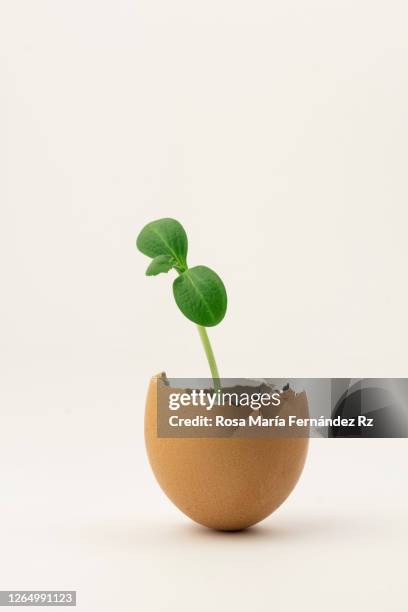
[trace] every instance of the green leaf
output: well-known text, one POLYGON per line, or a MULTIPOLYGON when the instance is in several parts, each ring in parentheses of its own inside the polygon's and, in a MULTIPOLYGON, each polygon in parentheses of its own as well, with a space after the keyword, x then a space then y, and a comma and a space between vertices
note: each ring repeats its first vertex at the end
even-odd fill
POLYGON ((207 327, 217 325, 224 317, 227 306, 227 296, 224 284, 218 275, 208 267, 202 266, 196 266, 185 271, 176 278, 173 284, 173 292, 176 303, 183 314, 190 320, 199 325, 207 327))
POLYGON ((186 233, 182 225, 174 219, 168 218, 164 218, 148 223, 141 231, 136 242, 137 248, 146 255, 153 258, 163 255, 169 256, 174 259, 176 267, 181 271, 187 267, 186 261, 188 246, 188 241, 186 233))
POLYGON ((174 259, 170 256, 166 255, 159 255, 152 260, 146 271, 146 276, 153 276, 157 275, 161 273, 167 273, 170 269, 174 267, 175 263, 174 259))

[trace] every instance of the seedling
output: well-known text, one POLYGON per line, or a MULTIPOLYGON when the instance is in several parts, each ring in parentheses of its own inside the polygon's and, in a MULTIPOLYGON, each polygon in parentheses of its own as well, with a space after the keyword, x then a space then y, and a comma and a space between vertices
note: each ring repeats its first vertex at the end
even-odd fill
POLYGON ((188 239, 183 226, 176 220, 169 218, 164 218, 149 223, 143 228, 138 237, 136 243, 138 249, 152 260, 146 271, 146 276, 154 276, 174 269, 178 275, 173 282, 173 293, 177 306, 186 317, 197 325, 199 333, 206 355, 215 387, 220 388, 220 378, 215 358, 207 332, 206 327, 212 327, 221 322, 225 315, 227 307, 227 296, 224 284, 218 275, 212 270, 205 266, 189 267, 187 263, 188 239))

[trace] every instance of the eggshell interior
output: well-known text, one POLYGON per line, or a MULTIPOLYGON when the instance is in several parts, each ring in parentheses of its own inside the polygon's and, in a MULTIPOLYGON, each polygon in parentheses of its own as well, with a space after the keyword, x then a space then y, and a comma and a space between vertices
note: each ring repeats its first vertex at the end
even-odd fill
MULTIPOLYGON (((166 438, 157 436, 157 385, 164 385, 162 374, 151 378, 148 391, 145 416, 145 439, 148 458, 159 485, 174 504, 185 514, 198 523, 217 530, 242 530, 264 519, 280 506, 293 489, 303 469, 308 449, 308 437, 238 437, 166 438)), ((307 416, 307 400, 305 394, 294 395, 293 391, 285 410, 294 410, 297 414, 307 416)), ((181 391, 167 386, 168 393, 181 391)))

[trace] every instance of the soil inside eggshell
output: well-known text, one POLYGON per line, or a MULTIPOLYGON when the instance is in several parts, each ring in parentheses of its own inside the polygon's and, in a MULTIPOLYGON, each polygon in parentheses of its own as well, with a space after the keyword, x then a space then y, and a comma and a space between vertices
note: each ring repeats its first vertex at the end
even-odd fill
MULTIPOLYGON (((280 416, 286 418, 288 414, 296 408, 296 416, 302 417, 307 415, 307 407, 304 402, 298 401, 299 396, 287 384, 281 387, 265 381, 253 380, 245 380, 244 384, 239 383, 223 387, 221 391, 223 397, 229 400, 211 407, 201 403, 197 405, 178 406, 173 413, 169 412, 169 403, 171 395, 191 394, 193 387, 175 386, 186 382, 180 379, 170 381, 163 372, 157 379, 157 413, 158 433, 159 437, 223 437, 240 436, 244 437, 253 436, 275 437, 280 436, 308 436, 308 430, 292 428, 289 433, 287 427, 272 427, 260 429, 248 426, 249 420, 259 416, 270 421, 280 416), (240 400, 251 397, 258 398, 265 394, 271 396, 276 395, 279 399, 279 405, 259 406, 253 408, 248 401, 240 404, 240 400), (172 420, 183 425, 173 426, 169 418, 169 414, 177 415, 172 420), (191 421, 195 424, 191 428, 183 424, 191 421), (213 422, 206 422, 201 425, 199 419, 213 422), (222 426, 216 423, 216 419, 223 422, 222 426)), ((202 388, 202 392, 213 396, 215 392, 212 387, 202 388)))

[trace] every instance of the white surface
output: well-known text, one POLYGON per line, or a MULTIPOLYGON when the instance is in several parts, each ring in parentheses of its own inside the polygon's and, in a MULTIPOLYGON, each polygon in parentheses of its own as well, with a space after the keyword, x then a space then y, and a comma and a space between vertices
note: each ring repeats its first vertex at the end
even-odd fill
MULTIPOLYGON (((140 452, 111 446, 83 450, 68 464, 69 448, 52 453, 46 458, 9 473, 10 482, 2 483, 3 498, 13 503, 11 508, 3 508, 0 530, 2 557, 1 586, 8 589, 66 588, 78 590, 78 610, 99 612, 140 609, 146 611, 229 609, 240 610, 265 610, 265 602, 282 611, 305 609, 341 611, 345 610, 404 611, 406 599, 406 550, 408 544, 406 478, 407 440, 315 440, 311 440, 311 452, 302 480, 289 500, 271 517, 247 532, 227 534, 213 532, 195 525, 180 515, 164 498, 153 481, 140 452)), ((135 434, 135 447, 140 438, 135 434)))
POLYGON ((403 552, 407 544, 407 441, 314 441, 304 478, 287 504, 259 528, 244 534, 219 535, 191 527, 159 492, 146 465, 142 437, 143 403, 149 376, 164 369, 171 376, 208 376, 207 366, 194 328, 176 311, 168 278, 145 279, 146 260, 134 249, 135 236, 146 221, 173 215, 185 224, 190 240, 190 263, 213 266, 226 281, 230 303, 226 320, 210 333, 223 377, 405 376, 408 343, 406 269, 408 101, 407 2, 358 0, 190 1, 3 0, 0 6, 0 249, 1 271, 0 324, 0 533, 1 588, 70 588, 79 590, 79 608, 87 612, 216 608, 221 597, 224 609, 296 609, 337 610, 403 611, 406 598, 402 584, 403 552))

